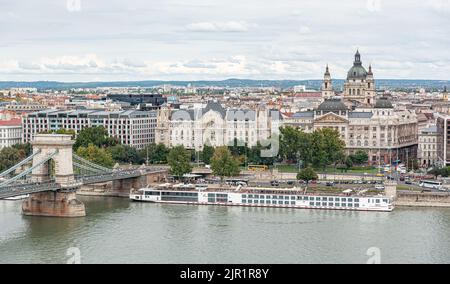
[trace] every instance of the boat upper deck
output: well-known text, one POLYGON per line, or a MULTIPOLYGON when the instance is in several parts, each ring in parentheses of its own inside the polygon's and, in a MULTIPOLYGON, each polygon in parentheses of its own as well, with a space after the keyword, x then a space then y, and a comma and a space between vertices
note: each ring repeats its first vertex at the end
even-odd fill
POLYGON ((359 197, 378 197, 382 196, 381 194, 377 196, 371 195, 365 195, 361 193, 345 190, 341 192, 310 192, 306 191, 306 188, 274 188, 252 187, 248 187, 221 185, 196 185, 174 184, 167 183, 137 190, 142 193, 147 190, 169 191, 182 192, 213 192, 228 193, 251 194, 265 194, 288 195, 317 196, 339 196, 352 197, 350 196, 359 197))

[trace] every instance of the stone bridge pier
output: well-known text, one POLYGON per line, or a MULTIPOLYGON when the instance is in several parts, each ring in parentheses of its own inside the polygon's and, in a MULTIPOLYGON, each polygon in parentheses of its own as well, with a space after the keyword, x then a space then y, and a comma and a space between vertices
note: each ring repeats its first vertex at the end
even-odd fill
POLYGON ((76 199, 74 174, 72 156, 72 147, 74 143, 70 135, 41 134, 37 135, 32 143, 34 153, 38 153, 33 159, 33 166, 38 164, 45 160, 52 154, 53 158, 46 162, 41 166, 34 169, 32 173, 32 178, 34 182, 44 182, 54 178, 55 182, 61 185, 63 190, 55 192, 45 192, 31 195, 28 199, 23 202, 22 209, 24 215, 33 216, 60 217, 81 217, 86 216, 85 207, 83 203, 76 199))
POLYGON ((118 194, 116 195, 128 198, 131 190, 140 189, 146 187, 151 184, 160 183, 166 182, 167 180, 168 170, 157 171, 148 173, 136 178, 134 178, 119 180, 114 181, 112 185, 112 191, 118 194))

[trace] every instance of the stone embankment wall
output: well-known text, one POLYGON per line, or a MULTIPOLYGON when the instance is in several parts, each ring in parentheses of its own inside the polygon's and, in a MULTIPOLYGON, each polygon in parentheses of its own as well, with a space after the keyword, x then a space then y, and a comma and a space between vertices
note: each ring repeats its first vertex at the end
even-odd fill
POLYGON ((450 207, 450 193, 430 193, 398 192, 396 202, 395 201, 396 206, 401 206, 422 207, 450 207))

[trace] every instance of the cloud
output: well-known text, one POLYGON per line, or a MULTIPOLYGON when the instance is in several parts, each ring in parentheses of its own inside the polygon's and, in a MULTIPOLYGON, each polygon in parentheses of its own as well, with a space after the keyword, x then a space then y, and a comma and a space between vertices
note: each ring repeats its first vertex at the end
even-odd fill
POLYGON ((245 32, 249 31, 250 25, 245 22, 229 21, 231 22, 202 22, 192 23, 186 26, 186 30, 193 32, 245 32))
POLYGON ((311 29, 309 27, 305 26, 301 26, 299 30, 300 34, 307 34, 311 33, 311 29))
POLYGON ((126 58, 128 59, 124 59, 121 63, 125 66, 127 67, 138 68, 142 68, 146 67, 146 64, 143 62, 139 60, 137 60, 126 58))
POLYGON ((42 67, 38 64, 37 64, 30 62, 18 62, 18 67, 25 70, 40 70, 41 68, 42 67))
POLYGON ((188 68, 202 68, 211 69, 216 67, 216 65, 214 64, 209 63, 200 61, 201 60, 194 60, 187 62, 182 65, 188 68))
POLYGON ((450 1, 448 0, 428 0, 428 3, 434 11, 440 13, 445 14, 450 13, 450 1))
POLYGON ((52 58, 44 58, 40 60, 41 67, 46 69, 58 71, 59 70, 74 71, 78 71, 86 69, 94 69, 105 65, 103 64, 96 55, 87 55, 82 57, 74 56, 64 56, 52 58))
POLYGON ((450 0, 369 0, 328 1, 292 0, 273 1, 265 0, 174 0, 156 1, 134 0, 128 1, 110 0, 82 1, 82 10, 78 13, 68 13, 65 0, 60 1, 48 0, 33 1, 21 0, 12 1, 0 0, 0 29, 2 35, 0 61, 0 80, 58 80, 69 81, 98 79, 103 80, 148 79, 158 78, 182 80, 187 79, 225 79, 229 77, 239 77, 261 79, 322 79, 325 65, 330 64, 333 78, 345 78, 357 47, 362 52, 364 67, 372 62, 376 78, 423 78, 448 79, 450 66, 448 48, 450 44, 450 0))

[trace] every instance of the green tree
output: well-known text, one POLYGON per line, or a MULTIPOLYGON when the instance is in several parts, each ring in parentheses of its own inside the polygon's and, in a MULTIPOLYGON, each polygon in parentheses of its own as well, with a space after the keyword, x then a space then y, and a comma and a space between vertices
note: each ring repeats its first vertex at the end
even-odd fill
POLYGON ((27 156, 25 152, 25 150, 21 150, 14 147, 6 147, 0 150, 0 172, 2 172, 14 166, 22 160, 27 156))
POLYGON ((177 146, 170 150, 170 151, 167 158, 168 163, 171 169, 171 173, 175 176, 181 179, 184 175, 192 172, 191 159, 191 153, 188 151, 182 146, 177 146))
POLYGON ((299 129, 289 126, 285 126, 287 127, 280 128, 280 157, 293 162, 297 161, 300 148, 300 144, 299 143, 301 139, 300 137, 301 133, 299 129))
POLYGON ((124 163, 141 164, 145 162, 145 161, 141 155, 135 148, 125 145, 119 145, 121 144, 108 148, 108 150, 112 157, 114 161, 120 163, 124 163))
POLYGON ((40 132, 40 134, 56 134, 71 135, 73 140, 74 139, 75 139, 76 134, 74 130, 60 129, 56 131, 49 130, 47 131, 40 132))
POLYGON ((86 147, 79 147, 76 152, 77 155, 94 163, 102 166, 111 168, 114 164, 114 162, 110 153, 106 150, 98 147, 93 144, 90 144, 86 147))
POLYGON ((358 165, 362 165, 367 163, 369 159, 368 153, 366 151, 362 150, 357 150, 356 153, 350 156, 354 163, 358 165))
POLYGON ((318 179, 318 175, 317 174, 312 168, 308 167, 300 171, 297 175, 297 180, 301 180, 305 182, 308 185, 310 181, 313 181, 318 179))
POLYGON ((444 177, 448 177, 450 174, 450 167, 444 167, 442 168, 435 168, 429 172, 431 174, 435 176, 436 177, 440 176, 444 177))
POLYGON ((60 129, 56 131, 55 134, 71 135, 73 140, 74 138, 75 140, 76 134, 74 130, 60 129))
POLYGON ((344 166, 344 168, 346 172, 352 168, 353 166, 353 159, 349 156, 344 156, 343 160, 342 161, 342 162, 344 166))
POLYGON ((289 126, 280 129, 280 150, 279 157, 286 160, 297 163, 300 159, 306 165, 313 163, 313 135, 309 133, 305 133, 300 129, 289 126))
POLYGON ((119 143, 115 139, 108 136, 108 132, 105 128, 100 126, 101 127, 94 127, 86 128, 80 131, 77 137, 74 147, 75 150, 81 147, 87 147, 91 144, 97 147, 101 148, 105 148, 117 145, 119 143))
POLYGON ((235 138, 233 141, 233 145, 228 147, 231 152, 233 156, 239 156, 246 155, 248 152, 248 148, 247 143, 244 142, 235 138))
POLYGON ((32 147, 30 143, 25 143, 27 144, 16 144, 11 147, 19 150, 19 157, 21 157, 25 158, 31 155, 32 151, 32 147))
POLYGON ((167 157, 169 153, 170 150, 163 144, 151 144, 147 146, 146 147, 146 148, 141 151, 140 154, 146 161, 148 156, 148 163, 153 164, 166 164, 167 162, 167 157))
POLYGON ((262 156, 262 152, 263 150, 267 150, 267 148, 262 146, 258 141, 257 145, 249 149, 249 151, 247 155, 248 163, 251 164, 261 165, 265 165, 269 166, 274 164, 276 157, 264 157, 262 156))
POLYGON ((211 167, 213 171, 213 174, 220 177, 223 182, 224 177, 229 177, 238 175, 240 172, 239 165, 240 163, 237 158, 234 157, 231 152, 227 147, 217 147, 215 151, 211 161, 211 167))
POLYGON ((344 140, 343 142, 338 131, 331 129, 325 128, 318 130, 314 131, 312 135, 312 149, 314 154, 312 158, 313 164, 316 167, 326 168, 329 165, 335 164, 341 160, 344 155, 343 153, 345 146, 344 140))
POLYGON ((214 147, 208 145, 204 145, 203 150, 201 153, 201 158, 204 163, 208 165, 211 163, 211 160, 214 154, 215 149, 214 148, 214 147))

